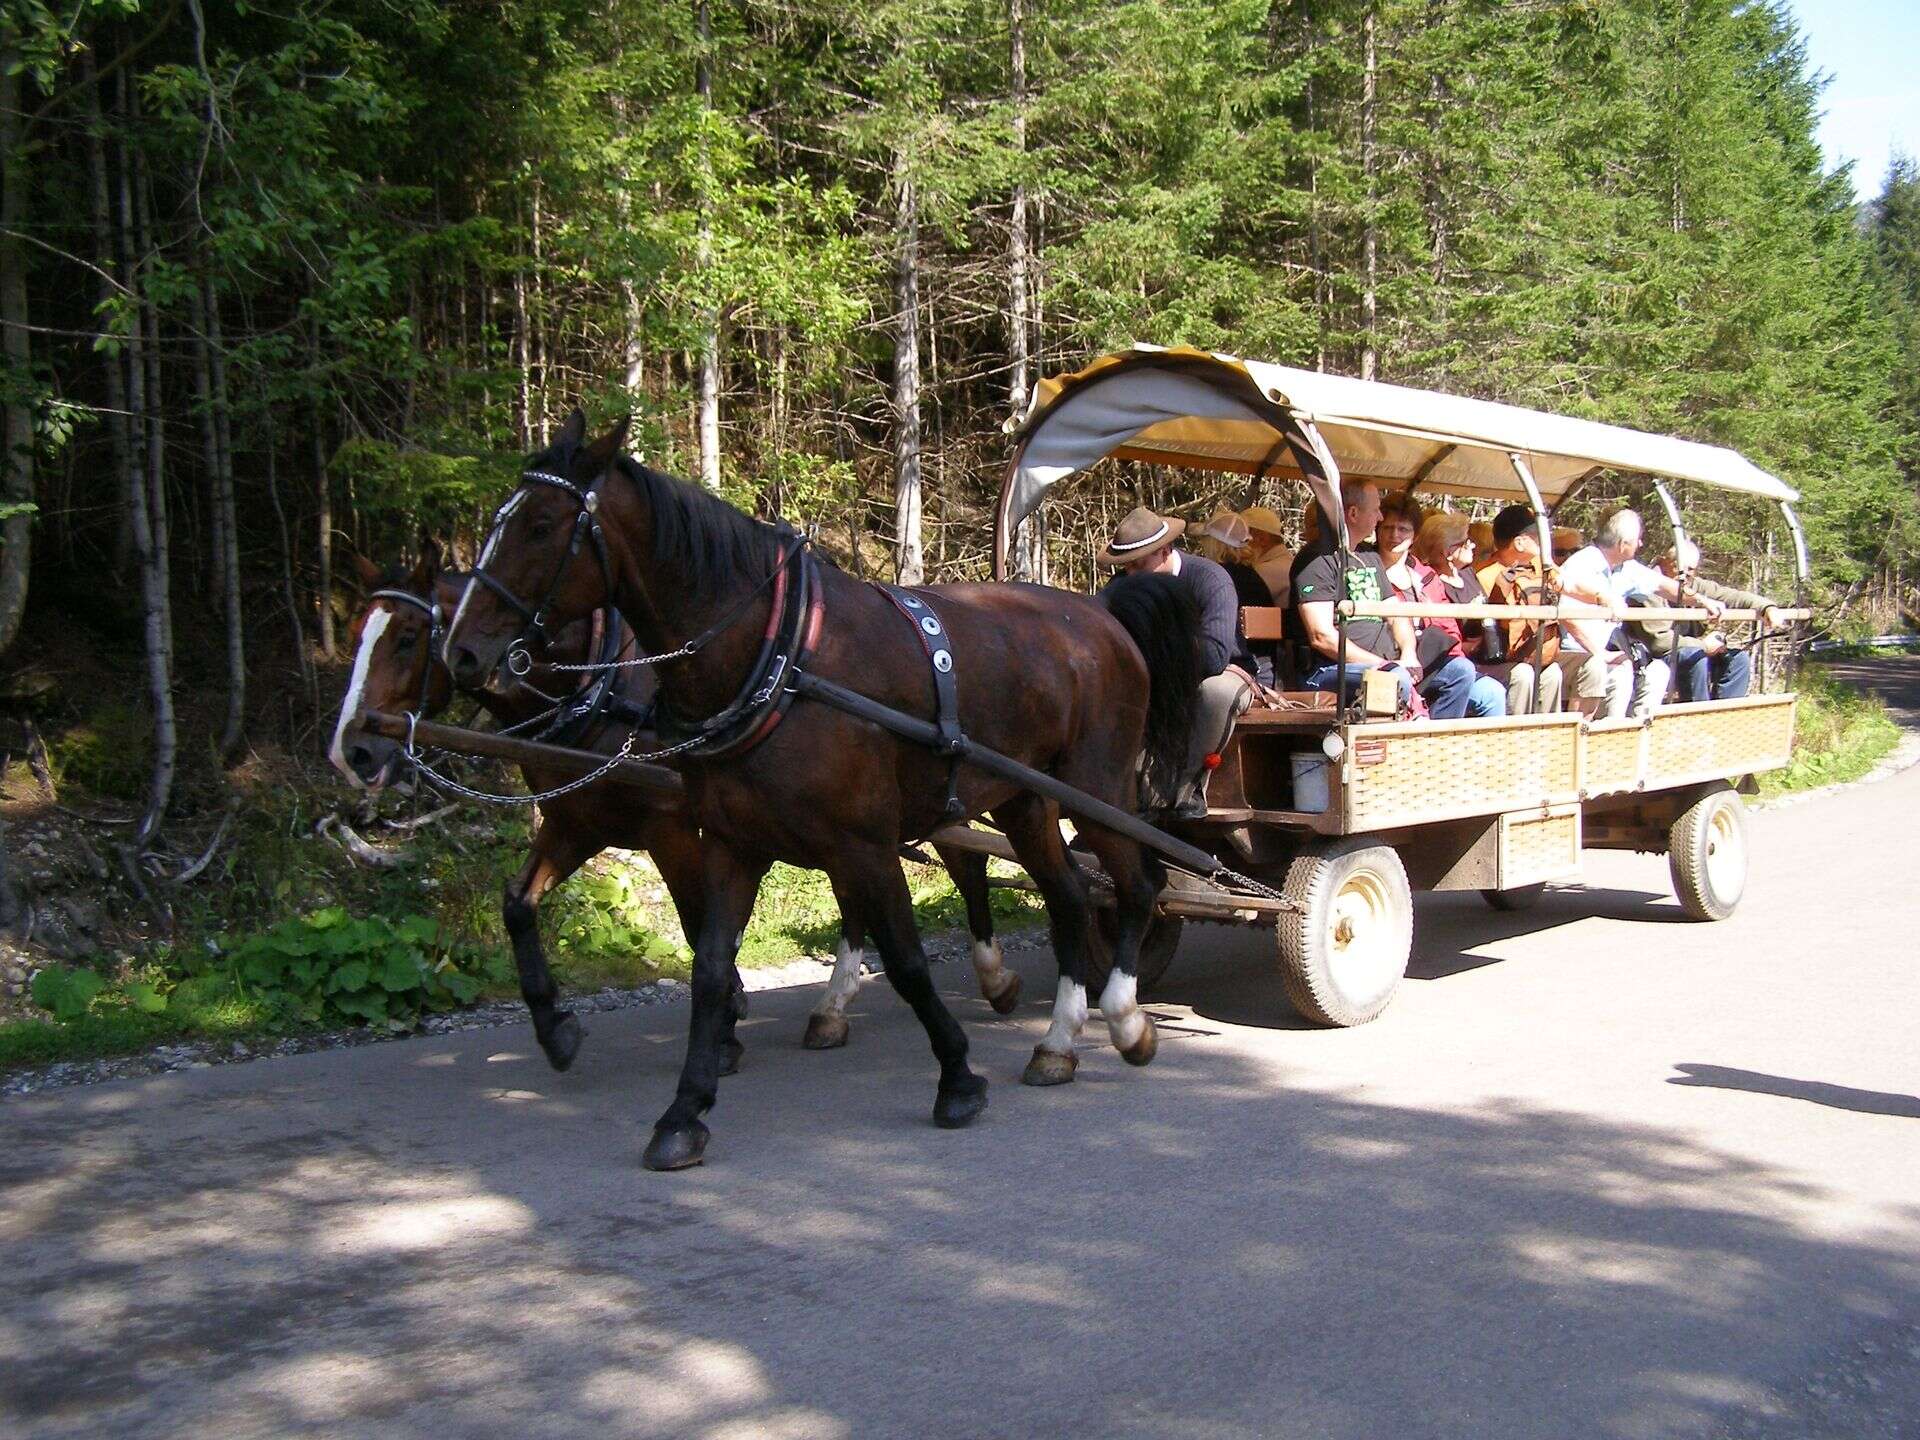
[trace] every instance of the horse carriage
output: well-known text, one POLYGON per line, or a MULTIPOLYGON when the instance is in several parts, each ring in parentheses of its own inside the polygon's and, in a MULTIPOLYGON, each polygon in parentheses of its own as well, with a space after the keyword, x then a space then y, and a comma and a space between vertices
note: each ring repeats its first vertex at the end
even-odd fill
MULTIPOLYGON (((577 414, 498 514, 474 572, 438 596, 431 573, 375 596, 423 632, 389 710, 368 702, 362 662, 343 708, 334 757, 368 783, 426 745, 519 761, 553 805, 629 784, 629 812, 661 817, 658 843, 681 852, 674 896, 695 951, 692 1035, 678 1096, 656 1127, 646 1164, 665 1170, 700 1161, 717 1078, 738 1062, 737 938, 767 865, 779 858, 827 870, 853 936, 872 933, 892 983, 926 1027, 941 1068, 935 1123, 965 1125, 985 1106, 985 1080, 967 1069, 965 1037, 929 985, 896 856, 903 845, 931 841, 982 918, 986 855, 1015 860, 1046 901, 1061 977, 1052 1024, 1022 1079, 1040 1085, 1070 1082, 1091 987, 1120 1055, 1137 1066, 1153 1059, 1154 1028, 1135 995, 1167 969, 1187 919, 1273 927, 1286 994, 1305 1015, 1332 1026, 1362 1023, 1383 1011, 1410 962, 1414 889, 1477 889, 1504 908, 1577 873, 1585 847, 1667 852, 1683 906, 1700 919, 1730 914, 1745 879, 1745 830, 1737 783, 1789 759, 1793 695, 1664 707, 1645 719, 1592 722, 1570 714, 1417 723, 1370 713, 1362 695, 1248 711, 1219 757, 1204 819, 1150 824, 1137 813, 1136 766, 1172 763, 1197 679, 1190 642, 1157 577, 1130 577, 1095 599, 1005 583, 906 590, 866 584, 815 562, 797 532, 760 524, 619 454, 624 428, 590 444, 577 414), (448 688, 598 676, 582 695, 629 667, 657 670, 662 688, 642 727, 601 724, 596 750, 439 726, 424 718, 448 688), (567 652, 563 630, 619 609, 567 652)), ((1056 484, 1110 456, 1306 484, 1343 549, 1342 476, 1413 490, 1528 500, 1541 517, 1602 469, 1650 476, 1679 528, 1667 480, 1702 482, 1781 503, 1806 572, 1791 490, 1730 451, 1510 407, 1179 350, 1139 347, 1043 383, 1017 432, 996 515, 995 581, 1004 581, 1016 529, 1056 484)), ((589 841, 540 849, 508 892, 507 919, 540 1040, 558 1069, 577 1049, 532 935, 531 903, 602 844, 636 844, 609 821, 589 841)), ((1414 606, 1341 602, 1338 623, 1408 614, 1554 618, 1578 606, 1414 606)), ((1012 1010, 1019 985, 976 922, 975 966, 995 1010, 1012 1010)), ((1705 610, 1637 609, 1635 619, 1697 620, 1705 610)), ((1277 616, 1245 612, 1254 634, 1277 616)))

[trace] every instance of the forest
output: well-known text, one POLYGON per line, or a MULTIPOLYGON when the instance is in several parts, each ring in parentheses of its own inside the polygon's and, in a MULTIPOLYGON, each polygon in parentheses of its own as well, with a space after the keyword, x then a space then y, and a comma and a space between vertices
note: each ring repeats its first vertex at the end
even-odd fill
MULTIPOLYGON (((577 402, 599 421, 630 414, 637 452, 757 513, 801 523, 844 565, 912 583, 986 573, 991 495, 1035 379, 1136 341, 1188 345, 1535 406, 1734 446, 1802 491, 1815 569, 1810 597, 1829 632, 1868 635, 1913 615, 1920 524, 1920 169, 1899 158, 1863 205, 1815 143, 1821 89, 1784 5, 1754 0, 896 0, 855 7, 798 0, 9 0, 0 13, 0 402, 0 686, 7 704, 91 737, 69 766, 137 809, 136 851, 181 813, 217 813, 244 778, 320 777, 361 560, 400 561, 429 533, 465 555, 519 466, 577 402)), ((1104 526, 1138 495, 1202 514, 1216 494, 1127 467, 1075 488, 1022 552, 1023 573, 1083 587, 1104 526)), ((1691 496, 1711 566, 1739 583, 1788 584, 1787 538, 1755 506, 1691 496)), ((1586 503, 1642 497, 1627 476, 1586 503)))

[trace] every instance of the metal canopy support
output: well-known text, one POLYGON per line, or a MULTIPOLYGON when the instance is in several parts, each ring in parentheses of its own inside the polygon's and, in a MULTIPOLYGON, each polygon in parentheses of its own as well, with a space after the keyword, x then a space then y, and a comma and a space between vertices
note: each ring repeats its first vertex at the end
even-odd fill
POLYGON ((1794 544, 1798 581, 1804 586, 1810 574, 1809 555, 1803 528, 1791 504, 1781 501, 1780 508, 1791 533, 1794 544))
POLYGON ((1667 513, 1674 537, 1676 570, 1678 568, 1679 554, 1687 539, 1679 508, 1670 491, 1662 479, 1654 477, 1652 481, 1653 487, 1667 513))
POLYGON ((1527 494, 1535 515, 1543 574, 1552 559, 1551 532, 1548 513, 1537 481, 1523 455, 1516 451, 1509 451, 1508 456, 1510 463, 1527 494))

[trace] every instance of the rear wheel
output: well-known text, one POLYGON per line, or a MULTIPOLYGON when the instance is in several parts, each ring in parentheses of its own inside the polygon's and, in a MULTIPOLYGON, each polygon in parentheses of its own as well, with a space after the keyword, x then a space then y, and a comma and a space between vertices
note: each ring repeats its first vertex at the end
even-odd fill
POLYGON ((1669 863, 1675 891, 1687 915, 1699 920, 1722 920, 1733 914, 1744 890, 1748 855, 1745 808, 1737 792, 1724 784, 1703 794, 1674 821, 1669 833, 1669 863))
POLYGON ((1283 893, 1300 906, 1297 912, 1280 915, 1277 931, 1283 984, 1289 1001, 1307 1018, 1329 1026, 1354 1026, 1373 1020, 1387 1008, 1411 959, 1412 917, 1411 889, 1399 856, 1391 847, 1362 837, 1347 837, 1297 856, 1288 870, 1283 893))
MULTIPOLYGON (((1143 939, 1136 969, 1137 990, 1144 995, 1162 978, 1169 967, 1180 940, 1183 924, 1181 918, 1155 912, 1143 939)), ((1088 936, 1087 959, 1087 992, 1092 1003, 1097 1003, 1111 973, 1113 948, 1117 937, 1118 917, 1114 909, 1098 905, 1093 910, 1088 936)))
POLYGON ((1545 882, 1507 889, 1482 889, 1480 893, 1485 901, 1494 909, 1507 912, 1516 912, 1531 909, 1544 892, 1545 882))

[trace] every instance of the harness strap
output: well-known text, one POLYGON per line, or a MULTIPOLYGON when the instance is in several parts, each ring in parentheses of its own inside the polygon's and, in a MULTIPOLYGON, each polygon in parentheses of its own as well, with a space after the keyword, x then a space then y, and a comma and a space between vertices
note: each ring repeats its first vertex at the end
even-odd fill
POLYGON ((945 819, 951 822, 965 817, 965 810, 957 791, 960 762, 968 745, 959 718, 954 656, 946 629, 926 599, 910 590, 874 581, 875 585, 913 625, 932 670, 936 707, 936 749, 949 758, 945 819))

